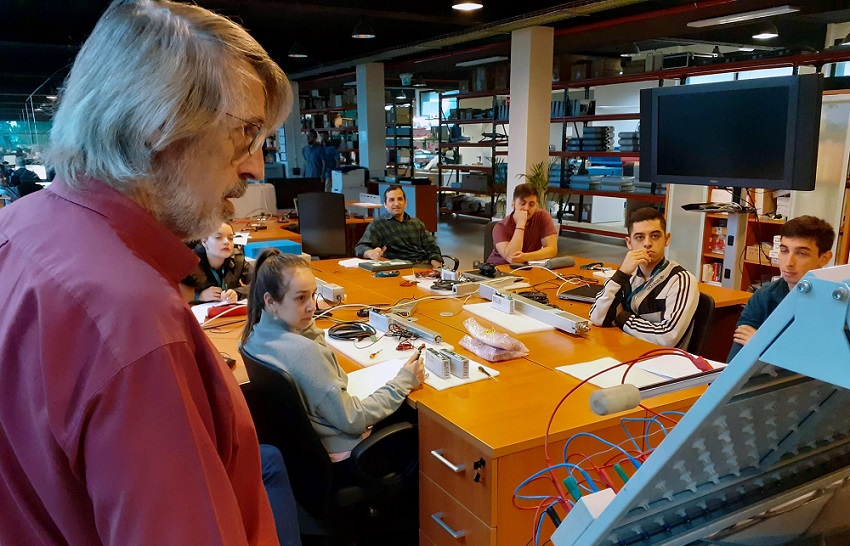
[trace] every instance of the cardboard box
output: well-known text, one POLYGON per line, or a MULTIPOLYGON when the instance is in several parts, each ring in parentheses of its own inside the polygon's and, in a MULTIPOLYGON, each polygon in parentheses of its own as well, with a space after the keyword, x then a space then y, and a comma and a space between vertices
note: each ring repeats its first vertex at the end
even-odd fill
POLYGON ((487 174, 467 173, 461 178, 461 187, 466 190, 479 191, 487 191, 487 174))
POLYGON ((570 81, 583 80, 588 78, 590 73, 591 67, 591 61, 579 61, 572 64, 570 70, 570 81))
POLYGON ((602 78, 620 75, 622 71, 621 68, 621 58, 600 58, 591 60, 590 74, 590 78, 602 78))

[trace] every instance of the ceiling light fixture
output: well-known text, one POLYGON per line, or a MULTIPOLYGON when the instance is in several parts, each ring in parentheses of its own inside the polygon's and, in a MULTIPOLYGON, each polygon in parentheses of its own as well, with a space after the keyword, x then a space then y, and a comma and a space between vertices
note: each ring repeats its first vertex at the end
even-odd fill
POLYGON ((453 9, 461 11, 472 11, 477 10, 483 8, 483 4, 481 0, 454 0, 453 5, 453 9))
POLYGON ((776 26, 771 23, 766 23, 768 24, 761 25, 753 36, 752 35, 753 39, 764 40, 772 39, 779 36, 776 26))
POLYGON ((751 52, 755 51, 755 48, 753 47, 739 47, 738 50, 742 52, 751 52))
POLYGON ((686 26, 698 28, 728 24, 737 23, 756 19, 781 15, 798 12, 799 8, 787 5, 770 8, 711 18, 689 22, 686 26))
POLYGON ((308 57, 306 51, 298 42, 294 42, 290 49, 288 53, 288 57, 293 58, 299 58, 299 59, 308 57))
POLYGON ((465 67, 474 66, 493 63, 508 60, 509 58, 505 56, 491 56, 493 57, 488 57, 474 60, 458 62, 455 66, 460 67, 465 67))
POLYGON ((850 46, 850 34, 848 34, 842 41, 840 44, 842 46, 850 46))
POLYGON ((355 39, 371 39, 376 37, 374 30, 369 24, 362 19, 360 19, 357 24, 354 28, 352 32, 351 37, 355 39))
POLYGON ((422 80, 416 80, 418 81, 414 81, 413 86, 414 87, 426 87, 426 82, 422 80))
POLYGON ((53 101, 58 100, 58 96, 54 95, 48 95, 47 94, 46 99, 53 101))

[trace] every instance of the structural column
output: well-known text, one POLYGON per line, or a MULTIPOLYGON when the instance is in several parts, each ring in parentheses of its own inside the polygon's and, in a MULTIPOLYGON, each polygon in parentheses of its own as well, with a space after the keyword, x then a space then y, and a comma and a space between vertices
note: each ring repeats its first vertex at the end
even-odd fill
POLYGON ((304 176, 304 161, 302 155, 302 149, 306 144, 305 134, 301 130, 301 120, 299 96, 299 85, 297 81, 291 81, 293 97, 293 105, 291 113, 284 122, 282 129, 283 133, 283 144, 286 155, 286 178, 299 177, 304 176))
POLYGON ((554 38, 553 29, 549 27, 531 27, 512 32, 511 47, 510 101, 507 187, 508 211, 510 212, 513 189, 524 181, 517 175, 528 173, 534 164, 549 161, 549 131, 552 94, 552 73, 554 38))
POLYGON ((382 63, 368 63, 356 66, 356 75, 357 95, 359 164, 369 169, 370 177, 383 179, 387 159, 385 135, 386 131, 384 77, 384 67, 382 63))

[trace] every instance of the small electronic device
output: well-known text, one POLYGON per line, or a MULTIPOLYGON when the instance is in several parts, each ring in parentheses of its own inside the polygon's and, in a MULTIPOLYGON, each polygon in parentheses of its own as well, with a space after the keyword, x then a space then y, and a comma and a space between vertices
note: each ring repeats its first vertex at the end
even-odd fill
POLYGON ((427 348, 425 351, 424 366, 429 372, 442 379, 449 379, 451 374, 451 366, 450 359, 445 355, 433 348, 427 348))
POLYGON ((453 351, 442 349, 439 351, 448 358, 450 363, 450 373, 456 377, 463 379, 469 379, 469 360, 465 357, 453 351))
POLYGON ((375 273, 375 277, 379 278, 383 278, 396 277, 400 274, 398 270, 387 270, 385 271, 378 271, 375 273))
POLYGON ((358 266, 370 272, 376 272, 411 267, 413 263, 407 260, 395 259, 393 260, 379 260, 362 262, 358 266))
POLYGON ((515 303, 511 294, 503 294, 498 292, 494 292, 491 301, 492 307, 504 313, 511 314, 515 312, 515 303))
POLYGON ((582 285, 571 289, 558 293, 558 298, 563 300, 576 301, 586 303, 594 303, 597 295, 602 289, 602 287, 598 285, 582 285))
POLYGON ((333 304, 341 303, 345 298, 345 292, 342 286, 316 278, 318 296, 326 302, 333 304))

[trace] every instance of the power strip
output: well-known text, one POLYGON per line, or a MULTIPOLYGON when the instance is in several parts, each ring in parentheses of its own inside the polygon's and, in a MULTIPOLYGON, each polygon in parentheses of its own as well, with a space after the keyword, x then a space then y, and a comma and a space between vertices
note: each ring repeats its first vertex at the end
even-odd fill
MULTIPOLYGON (((590 323, 588 319, 579 316, 559 309, 546 306, 519 295, 513 295, 515 311, 540 321, 564 332, 576 335, 586 334, 590 329, 590 323)), ((479 288, 480 297, 493 301, 493 295, 499 292, 487 283, 482 283, 479 288)))

